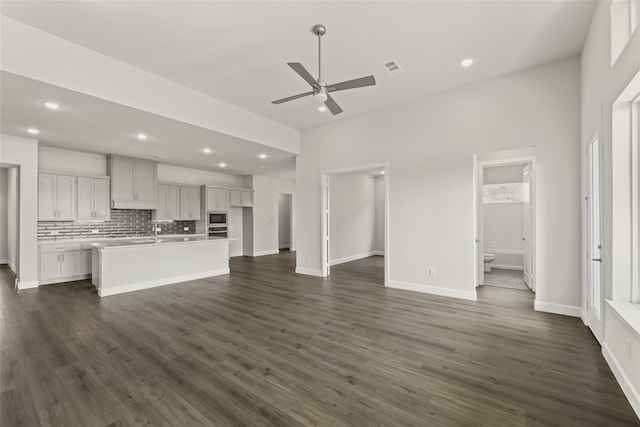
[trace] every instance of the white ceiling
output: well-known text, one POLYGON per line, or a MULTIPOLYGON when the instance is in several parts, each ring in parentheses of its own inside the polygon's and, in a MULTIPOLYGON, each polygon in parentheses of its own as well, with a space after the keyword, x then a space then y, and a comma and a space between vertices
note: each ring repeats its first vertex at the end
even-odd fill
MULTIPOLYGON (((497 76, 579 54, 589 27, 595 4, 591 1, 399 1, 345 2, 332 1, 234 2, 199 1, 187 2, 143 1, 137 2, 61 2, 1 1, 3 15, 102 53, 244 109, 297 129, 304 129, 373 110, 388 107, 497 76), (376 86, 335 93, 334 98, 345 111, 339 116, 317 112, 309 97, 274 106, 272 100, 310 90, 309 86, 287 66, 286 62, 301 62, 313 75, 317 76, 317 40, 310 28, 318 22, 327 25, 327 33, 323 40, 323 79, 331 83, 373 74, 378 82, 376 86), (398 60, 405 72, 391 77, 382 65, 390 60, 398 60), (465 57, 473 57, 476 63, 469 69, 462 69, 458 63, 465 57)), ((90 119, 91 111, 84 111, 85 128, 55 122, 55 132, 77 146, 83 144, 95 151, 114 151, 103 147, 131 142, 117 135, 127 130, 115 127, 125 115, 143 114, 121 106, 122 110, 105 123, 90 119), (92 140, 98 140, 103 148, 95 149, 92 140), (96 135, 94 125, 104 134, 96 135)), ((5 98, 6 85, 2 85, 2 107, 22 120, 29 106, 13 107, 20 94, 13 91, 5 98)), ((172 132, 178 140, 181 132, 189 132, 184 125, 166 119, 163 131, 172 132)), ((200 165, 198 154, 186 154, 177 163, 200 165)), ((65 144, 58 138, 49 140, 51 145, 65 144)), ((107 107, 96 101, 97 110, 107 107)), ((20 43, 16 39, 1 43, 20 43)), ((199 143, 212 135, 201 136, 199 143)))

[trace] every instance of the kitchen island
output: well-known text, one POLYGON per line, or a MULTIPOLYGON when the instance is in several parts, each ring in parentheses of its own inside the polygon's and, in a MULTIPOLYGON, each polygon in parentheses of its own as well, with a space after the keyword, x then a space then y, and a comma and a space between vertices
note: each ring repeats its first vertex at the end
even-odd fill
POLYGON ((92 245, 92 281, 98 291, 98 295, 102 297, 220 275, 229 273, 229 238, 202 236, 168 237, 158 236, 158 239, 148 238, 136 240, 99 242, 92 245))

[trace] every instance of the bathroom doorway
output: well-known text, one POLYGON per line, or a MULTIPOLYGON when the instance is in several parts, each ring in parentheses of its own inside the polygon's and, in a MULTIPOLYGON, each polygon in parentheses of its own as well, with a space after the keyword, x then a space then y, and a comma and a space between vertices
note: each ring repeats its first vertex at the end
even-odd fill
POLYGON ((534 163, 533 156, 503 157, 493 153, 490 155, 478 156, 476 160, 475 212, 476 220, 476 286, 490 286, 535 292, 535 232, 535 200, 534 163), (490 160, 481 159, 488 156, 490 160))
POLYGON ((336 274, 353 269, 370 274, 386 286, 388 278, 388 167, 385 163, 352 168, 322 172, 322 226, 321 230, 322 248, 322 276, 330 276, 334 266, 336 274))

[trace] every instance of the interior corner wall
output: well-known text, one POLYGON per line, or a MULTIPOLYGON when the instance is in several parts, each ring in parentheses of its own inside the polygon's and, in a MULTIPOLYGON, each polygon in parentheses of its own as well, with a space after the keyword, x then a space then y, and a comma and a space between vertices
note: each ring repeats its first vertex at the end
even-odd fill
POLYGON ((0 166, 0 263, 4 264, 8 263, 8 248, 9 244, 8 229, 8 169, 0 166))
POLYGON ((294 233, 291 237, 292 250, 295 250, 296 237, 295 232, 296 210, 296 195, 295 182, 290 180, 274 178, 265 176, 254 175, 252 181, 254 192, 254 204, 252 209, 253 219, 253 248, 252 252, 253 256, 258 256, 279 253, 278 232, 278 214, 279 194, 292 194, 293 217, 292 217, 294 233))
POLYGON ((375 238, 375 215, 376 211, 375 198, 375 181, 372 176, 364 173, 348 173, 330 175, 330 201, 329 205, 330 215, 329 231, 330 241, 330 264, 334 265, 370 256, 374 250, 375 238))
POLYGON ((375 179, 375 223, 374 246, 374 251, 378 255, 383 255, 385 248, 384 236, 385 228, 385 181, 384 177, 379 177, 375 179))
POLYGON ((38 200, 37 196, 38 182, 38 141, 34 139, 18 137, 4 134, 0 134, 0 163, 19 167, 18 203, 19 221, 18 238, 17 271, 18 288, 34 287, 38 285, 37 242, 37 206, 38 200))
MULTIPOLYGON (((611 28, 610 11, 611 1, 602 1, 597 4, 581 57, 581 157, 582 197, 586 196, 588 191, 587 178, 588 167, 586 149, 595 136, 599 136, 601 152, 602 242, 602 284, 605 299, 612 299, 614 271, 612 267, 614 259, 612 220, 615 216, 614 209, 620 209, 614 203, 613 163, 612 150, 612 106, 624 88, 640 70, 640 30, 636 29, 613 66, 611 64, 611 28)), ((637 355, 640 351, 640 335, 622 319, 611 304, 604 302, 604 331, 602 339, 603 352, 608 363, 635 411, 640 417, 640 366, 637 355), (631 353, 627 353, 627 346, 631 346, 631 353)), ((582 310, 587 312, 588 291, 587 274, 588 263, 584 261, 582 267, 582 310)), ((586 207, 582 211, 582 253, 586 252, 588 245, 588 219, 586 207)), ((625 247, 616 249, 624 251, 625 247)), ((634 313, 636 308, 632 307, 634 313)))
POLYGON ((580 79, 579 58, 574 57, 425 98, 388 109, 346 118, 302 131, 301 152, 297 159, 298 231, 297 269, 321 275, 321 172, 388 162, 387 178, 389 205, 387 256, 389 285, 475 300, 474 265, 474 245, 473 154, 478 153, 535 147, 537 175, 537 300, 546 302, 551 309, 580 309, 580 226, 577 220, 580 214, 579 144, 580 79), (436 270, 436 277, 429 277, 428 269, 436 270))

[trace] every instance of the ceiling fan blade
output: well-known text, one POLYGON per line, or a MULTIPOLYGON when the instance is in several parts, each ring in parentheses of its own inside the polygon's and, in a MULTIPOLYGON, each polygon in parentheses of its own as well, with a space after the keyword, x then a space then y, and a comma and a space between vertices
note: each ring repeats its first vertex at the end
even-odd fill
POLYGON ((376 84, 374 76, 369 76, 356 79, 346 81, 327 86, 327 91, 330 92, 338 91, 357 88, 361 87, 372 86, 376 84))
POLYGON ((293 100, 307 96, 313 94, 313 91, 309 91, 311 92, 307 92, 295 95, 285 98, 279 99, 271 102, 274 104, 279 104, 293 100))
POLYGON ((313 87, 319 89, 318 83, 317 82, 312 76, 305 68, 302 64, 298 63, 290 63, 286 64, 288 65, 298 74, 309 84, 313 87))
POLYGON ((328 96, 326 102, 325 100, 325 104, 334 116, 335 115, 339 114, 344 111, 342 109, 331 96, 328 96))

